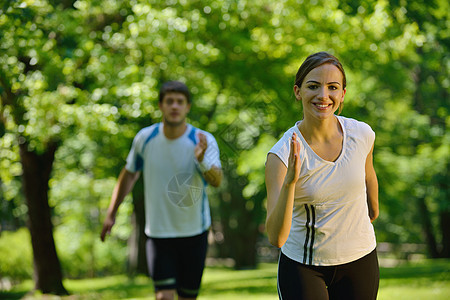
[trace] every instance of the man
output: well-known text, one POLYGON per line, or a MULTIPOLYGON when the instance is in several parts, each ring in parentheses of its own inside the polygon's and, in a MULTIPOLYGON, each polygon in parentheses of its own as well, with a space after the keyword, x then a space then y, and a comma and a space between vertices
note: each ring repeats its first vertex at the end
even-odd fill
POLYGON ((110 232, 115 220, 115 216, 119 206, 125 197, 132 189, 142 170, 144 176, 145 208, 146 221, 145 232, 148 237, 146 248, 149 271, 154 283, 156 299, 174 299, 177 293, 179 299, 197 299, 206 257, 208 229, 211 223, 208 201, 205 190, 207 182, 215 187, 219 187, 222 177, 219 149, 214 137, 209 133, 196 128, 186 122, 186 118, 191 106, 190 94, 186 85, 177 81, 168 81, 161 87, 159 97, 159 107, 162 114, 162 122, 142 129, 135 137, 125 166, 121 172, 114 190, 101 235, 101 240, 104 241, 106 234, 110 232))

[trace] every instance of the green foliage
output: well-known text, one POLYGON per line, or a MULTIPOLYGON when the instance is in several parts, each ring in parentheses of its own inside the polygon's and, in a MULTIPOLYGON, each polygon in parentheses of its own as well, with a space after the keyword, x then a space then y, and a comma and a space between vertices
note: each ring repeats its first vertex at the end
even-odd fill
POLYGON ((5 231, 0 234, 0 280, 4 277, 11 280, 16 281, 24 280, 30 278, 32 274, 32 252, 29 232, 26 228, 22 228, 15 232, 5 231))
POLYGON ((127 254, 127 244, 126 240, 115 237, 108 239, 106 243, 101 243, 97 232, 90 232, 83 230, 77 231, 75 224, 70 224, 63 226, 59 226, 55 235, 55 239, 58 246, 58 253, 64 272, 68 278, 90 278, 106 274, 118 274, 126 272, 127 254))
MULTIPOLYGON (((118 219, 119 226, 122 226, 122 232, 114 235, 104 243, 100 242, 99 234, 95 231, 91 232, 77 228, 78 222, 74 224, 69 223, 63 226, 58 226, 55 235, 58 253, 64 271, 67 277, 73 278, 90 277, 97 276, 101 274, 122 273, 126 272, 127 252, 127 242, 125 237, 129 235, 129 232, 123 232, 127 227, 125 224, 127 217, 124 213, 118 219)), ((29 232, 26 228, 22 228, 14 232, 8 231, 3 231, 0 236, 0 279, 5 277, 13 282, 20 281, 31 278, 33 271, 33 259, 29 232)))
POLYGON ((131 202, 128 198, 122 205, 118 215, 112 237, 102 244, 100 240, 101 224, 100 208, 108 206, 110 195, 115 183, 115 178, 95 180, 87 174, 72 172, 64 174, 63 178, 54 177, 51 182, 52 188, 51 198, 55 206, 57 226, 55 237, 59 255, 64 271, 68 277, 78 278, 83 277, 93 277, 100 274, 113 274, 125 272, 127 259, 127 240, 131 232, 129 217, 132 210, 131 202), (74 194, 74 190, 80 191, 74 194))

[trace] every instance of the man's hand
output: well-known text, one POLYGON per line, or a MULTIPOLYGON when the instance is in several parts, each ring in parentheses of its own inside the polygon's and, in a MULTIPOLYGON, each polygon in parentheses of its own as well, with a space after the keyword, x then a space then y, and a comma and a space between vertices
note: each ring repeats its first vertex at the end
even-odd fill
POLYGON ((103 224, 103 228, 100 237, 102 242, 105 240, 106 234, 110 234, 112 228, 115 222, 115 217, 111 216, 108 214, 103 224))
POLYGON ((202 162, 207 148, 207 141, 206 137, 203 133, 199 132, 198 134, 199 142, 196 146, 194 150, 195 158, 196 158, 198 162, 202 162))

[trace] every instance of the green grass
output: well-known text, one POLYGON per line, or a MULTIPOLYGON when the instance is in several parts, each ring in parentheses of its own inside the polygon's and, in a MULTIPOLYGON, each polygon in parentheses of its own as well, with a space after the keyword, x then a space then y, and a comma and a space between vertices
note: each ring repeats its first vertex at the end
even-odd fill
POLYGON ((430 300, 446 300, 450 299, 450 260, 425 260, 417 263, 402 265, 392 268, 381 268, 380 273, 381 279, 378 299, 383 300, 400 300, 405 299, 430 300))
MULTIPOLYGON (((450 291, 450 260, 426 260, 417 263, 405 264, 392 268, 381 268, 381 279, 378 300, 430 300, 449 299, 450 291)), ((199 300, 221 299, 226 300, 256 300, 277 299, 276 282, 276 264, 261 264, 257 270, 250 270, 237 271, 224 267, 208 267, 205 271, 202 286, 202 291, 199 300)), ((72 296, 64 297, 45 297, 36 293, 30 294, 33 285, 31 281, 27 281, 15 287, 10 292, 0 292, 0 299, 59 299, 63 300, 112 299, 153 299, 153 288, 151 282, 148 278, 141 276, 131 279, 121 275, 102 278, 75 280, 65 280, 64 285, 71 292, 72 296)))

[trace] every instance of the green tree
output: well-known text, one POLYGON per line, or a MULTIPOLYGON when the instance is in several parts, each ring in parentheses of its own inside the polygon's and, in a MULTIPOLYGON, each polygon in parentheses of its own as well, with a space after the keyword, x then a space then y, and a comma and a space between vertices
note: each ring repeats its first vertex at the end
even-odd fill
POLYGON ((408 68, 413 84, 412 91, 411 106, 421 123, 410 131, 411 145, 411 151, 416 162, 412 161, 410 165, 410 172, 416 176, 411 184, 412 188, 411 192, 416 201, 429 251, 432 257, 450 257, 450 236, 447 229, 450 223, 449 171, 450 161, 450 151, 448 127, 449 121, 449 106, 448 102, 450 85, 449 48, 450 31, 447 25, 449 18, 448 11, 450 7, 449 3, 445 1, 417 2, 412 3, 391 1, 391 5, 394 9, 403 11, 404 15, 398 14, 397 19, 405 18, 417 28, 418 35, 410 58, 402 60, 403 65, 408 68))
MULTIPOLYGON (((0 18, 2 54, 0 58, 1 120, 6 132, 2 139, 8 137, 11 147, 19 151, 22 168, 22 184, 28 212, 28 226, 30 230, 34 261, 34 276, 36 288, 44 292, 63 294, 67 293, 62 284, 62 273, 54 242, 52 217, 53 211, 49 204, 48 189, 56 152, 66 140, 79 142, 83 136, 93 140, 106 133, 112 136, 119 131, 116 121, 119 117, 117 108, 110 103, 104 104, 95 100, 102 91, 94 90, 106 80, 105 74, 111 73, 114 64, 107 69, 97 68, 105 60, 110 60, 110 53, 98 43, 108 43, 112 26, 121 22, 127 14, 127 6, 121 7, 121 3, 110 4, 101 9, 98 2, 93 15, 82 9, 86 3, 72 1, 58 2, 36 1, 28 3, 8 2, 3 5, 0 18), (101 35, 102 31, 106 31, 105 36, 101 35)), ((89 163, 90 156, 86 156, 84 162, 89 163)), ((115 56, 117 60, 121 60, 121 56, 115 56)), ((83 168, 83 160, 79 160, 83 168)))

